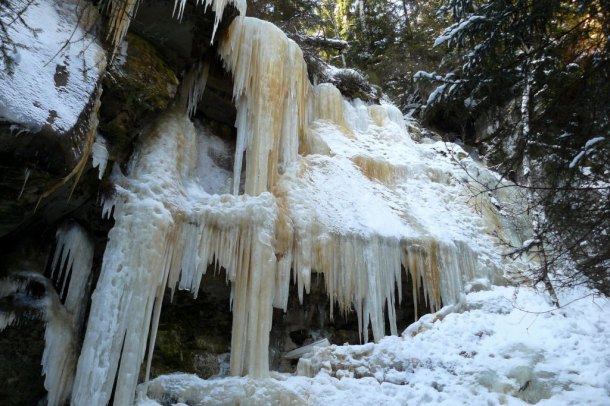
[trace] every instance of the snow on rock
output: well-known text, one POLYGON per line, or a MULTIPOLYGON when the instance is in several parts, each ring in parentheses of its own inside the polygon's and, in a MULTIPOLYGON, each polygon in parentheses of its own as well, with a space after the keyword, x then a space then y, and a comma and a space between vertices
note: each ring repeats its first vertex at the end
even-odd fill
POLYGON ((81 113, 90 100, 99 78, 105 67, 105 55, 97 39, 88 33, 85 19, 98 11, 82 2, 53 0, 43 0, 34 2, 23 0, 15 0, 9 5, 16 11, 24 10, 20 19, 3 7, 0 11, 0 17, 8 28, 8 36, 13 43, 12 63, 8 67, 6 59, 0 59, 0 119, 18 124, 35 133, 45 126, 57 132, 65 132, 73 128, 81 113))
POLYGON ((42 319, 46 325, 44 338, 45 344, 42 360, 42 371, 45 376, 44 387, 48 390, 47 401, 50 406, 62 406, 68 398, 72 389, 77 354, 76 332, 83 321, 87 307, 88 293, 87 285, 90 279, 93 256, 93 241, 84 228, 76 223, 69 222, 60 226, 57 231, 57 244, 52 264, 52 276, 61 288, 60 294, 56 292, 52 282, 41 274, 33 272, 19 272, 11 275, 5 280, 0 282, 0 299, 14 311, 6 311, 5 306, 0 312, 0 331, 18 321, 17 312, 25 312, 30 317, 42 319), (60 301, 60 295, 66 298, 64 306, 60 301))
POLYGON ((560 293, 561 303, 571 303, 560 309, 554 308, 541 293, 528 288, 494 287, 490 290, 467 294, 460 306, 427 315, 407 329, 401 337, 386 337, 377 344, 317 348, 311 357, 301 359, 298 375, 274 374, 269 379, 231 378, 203 380, 193 375, 181 374, 162 376, 150 382, 144 395, 136 404, 140 406, 188 404, 192 405, 251 404, 333 405, 374 404, 402 405, 409 404, 469 405, 474 404, 605 405, 610 394, 610 359, 607 348, 610 337, 610 321, 605 315, 610 309, 610 301, 594 296, 585 289, 560 293))

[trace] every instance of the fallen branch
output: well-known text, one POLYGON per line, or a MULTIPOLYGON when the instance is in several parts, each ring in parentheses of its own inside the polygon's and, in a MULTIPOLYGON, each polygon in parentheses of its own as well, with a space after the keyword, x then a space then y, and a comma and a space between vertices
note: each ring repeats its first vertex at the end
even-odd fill
POLYGON ((310 36, 301 34, 297 34, 298 39, 303 43, 312 46, 322 48, 329 48, 341 51, 349 48, 348 42, 343 40, 323 37, 315 36, 310 36))

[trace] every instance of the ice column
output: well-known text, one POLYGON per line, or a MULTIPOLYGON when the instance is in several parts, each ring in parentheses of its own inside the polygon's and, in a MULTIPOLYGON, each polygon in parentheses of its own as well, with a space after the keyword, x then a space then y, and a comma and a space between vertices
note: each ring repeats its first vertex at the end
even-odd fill
POLYGON ((308 121, 310 84, 307 75, 307 69, 300 48, 273 24, 253 18, 247 18, 233 22, 220 45, 219 53, 227 69, 233 74, 234 86, 233 95, 237 109, 237 145, 234 172, 234 194, 238 194, 244 154, 246 160, 245 193, 253 196, 272 189, 276 182, 279 174, 287 164, 296 160, 299 147, 299 141, 304 135, 305 126, 308 121))
POLYGON ((110 232, 99 281, 92 296, 92 304, 86 333, 77 368, 72 404, 77 405, 108 404, 115 379, 117 383, 114 398, 114 405, 126 405, 132 402, 141 363, 144 358, 153 312, 158 316, 165 287, 170 270, 177 272, 179 266, 173 258, 177 233, 173 216, 180 216, 180 197, 184 192, 180 180, 187 176, 194 160, 194 152, 189 148, 194 142, 194 129, 186 115, 170 111, 150 128, 142 140, 132 161, 128 180, 119 189, 115 198, 115 225, 110 232))

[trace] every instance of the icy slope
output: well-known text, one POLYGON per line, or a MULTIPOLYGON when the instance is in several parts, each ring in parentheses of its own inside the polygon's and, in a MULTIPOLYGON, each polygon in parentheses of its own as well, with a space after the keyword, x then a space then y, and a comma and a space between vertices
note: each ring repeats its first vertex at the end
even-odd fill
POLYGON ((193 375, 179 374, 163 376, 151 381, 148 388, 148 396, 135 403, 140 406, 188 404, 192 405, 265 404, 318 405, 416 405, 420 404, 443 405, 521 405, 535 403, 539 405, 607 405, 610 397, 610 321, 606 315, 610 308, 610 301, 596 297, 586 290, 560 292, 560 301, 567 304, 563 309, 554 308, 544 295, 529 288, 494 287, 488 291, 469 293, 460 305, 425 316, 406 330, 401 337, 386 337, 377 344, 370 343, 358 346, 334 346, 320 349, 305 362, 301 360, 300 370, 314 376, 274 374, 272 378, 261 380, 231 377, 203 380, 193 375))

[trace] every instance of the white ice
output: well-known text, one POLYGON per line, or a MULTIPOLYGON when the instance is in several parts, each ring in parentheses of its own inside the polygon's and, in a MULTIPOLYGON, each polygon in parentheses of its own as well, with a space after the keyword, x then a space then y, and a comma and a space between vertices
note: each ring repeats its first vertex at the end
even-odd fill
POLYGON ((474 278, 499 278, 503 260, 492 233, 506 224, 486 193, 473 200, 463 167, 470 167, 473 179, 495 178, 455 144, 413 142, 400 112, 391 105, 368 105, 358 100, 348 103, 332 85, 311 86, 300 49, 274 25, 248 18, 234 20, 218 49, 227 69, 233 74, 237 135, 232 177, 232 194, 219 194, 227 191, 228 172, 212 159, 216 152, 226 155, 227 148, 203 126, 191 123, 187 99, 204 91, 200 80, 185 81, 181 100, 157 119, 139 139, 125 176, 114 170, 115 196, 103 204, 106 214, 114 204, 115 226, 110 232, 99 281, 93 296, 89 322, 78 365, 72 402, 76 404, 104 404, 109 401, 115 380, 114 405, 130 404, 148 346, 147 379, 165 287, 188 289, 196 296, 208 264, 224 268, 232 289, 233 328, 231 342, 231 374, 261 378, 268 376, 269 334, 274 306, 286 310, 291 272, 301 298, 308 292, 312 272, 323 273, 330 303, 341 311, 356 310, 363 341, 368 341, 369 324, 376 342, 384 338, 387 319, 392 334, 397 334, 395 306, 402 299, 400 290, 403 267, 414 282, 413 301, 421 288, 431 309, 460 302, 466 283, 474 278), (244 194, 240 194, 241 175, 245 156, 244 194))

